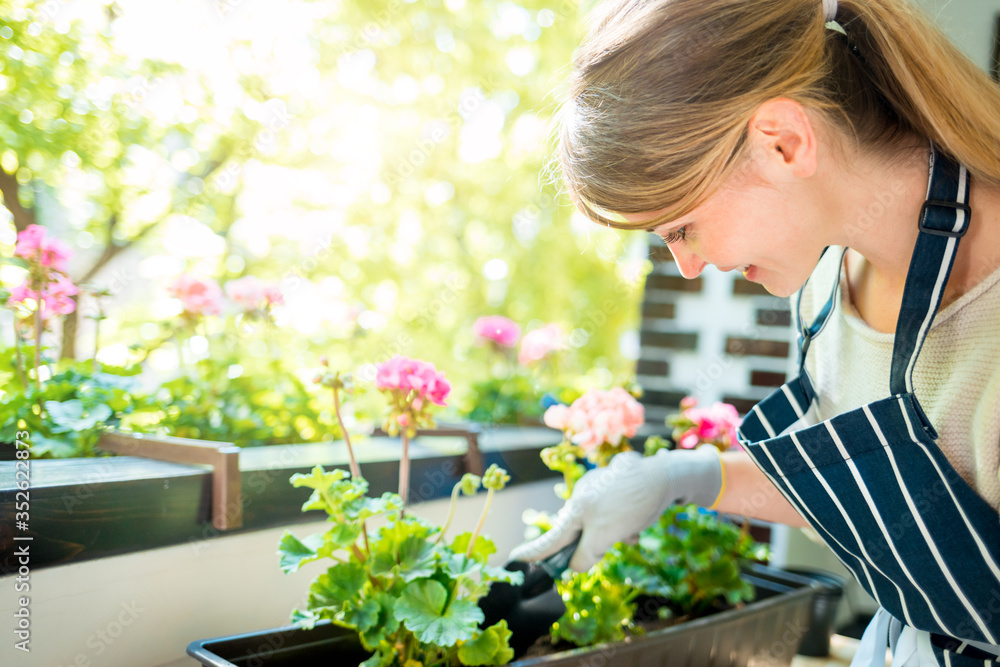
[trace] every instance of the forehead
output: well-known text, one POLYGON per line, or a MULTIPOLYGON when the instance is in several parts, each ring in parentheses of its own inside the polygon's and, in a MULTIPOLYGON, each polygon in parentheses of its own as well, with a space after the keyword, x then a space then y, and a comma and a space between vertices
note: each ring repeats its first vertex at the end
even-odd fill
MULTIPOLYGON (((619 215, 628 222, 634 224, 654 221, 668 211, 668 207, 654 211, 637 213, 624 213, 619 215)), ((665 222, 662 222, 654 226, 652 224, 647 230, 653 232, 670 226, 682 224, 682 221, 685 216, 665 222)))

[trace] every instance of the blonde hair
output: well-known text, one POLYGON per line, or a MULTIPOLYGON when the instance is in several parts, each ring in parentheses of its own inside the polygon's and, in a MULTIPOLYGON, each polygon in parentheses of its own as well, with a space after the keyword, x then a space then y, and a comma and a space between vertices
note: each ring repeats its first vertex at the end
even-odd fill
POLYGON ((745 157, 747 123, 760 104, 777 97, 788 97, 817 112, 853 146, 892 155, 903 139, 914 135, 929 139, 968 167, 973 177, 1000 188, 1000 87, 965 57, 923 14, 906 0, 840 0, 836 19, 846 34, 826 28, 822 0, 608 0, 592 15, 588 36, 575 56, 568 97, 559 115, 559 160, 566 188, 577 207, 596 222, 621 229, 647 229, 684 215, 704 201, 745 157), (609 213, 637 213, 668 209, 656 219, 640 223, 624 223, 609 213))

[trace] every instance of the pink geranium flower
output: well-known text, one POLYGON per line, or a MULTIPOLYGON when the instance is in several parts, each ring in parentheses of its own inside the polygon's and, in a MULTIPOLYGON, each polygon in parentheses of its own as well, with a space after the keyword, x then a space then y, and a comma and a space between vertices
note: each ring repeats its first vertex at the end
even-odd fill
POLYGON ((707 408, 697 408, 697 402, 691 399, 683 413, 683 417, 690 425, 680 436, 677 444, 683 448, 693 448, 703 443, 713 442, 725 447, 738 446, 738 441, 736 431, 741 421, 739 414, 734 406, 726 403, 717 402, 707 408))
POLYGON ((279 286, 272 283, 267 283, 253 276, 246 276, 241 278, 228 281, 225 286, 226 297, 245 311, 254 311, 268 306, 284 304, 284 298, 279 286))
POLYGON ((565 335, 562 327, 553 323, 526 333, 521 341, 518 359, 519 363, 527 365, 541 360, 564 346, 565 335))
POLYGON ((285 302, 283 294, 279 285, 272 283, 264 285, 264 298, 268 306, 280 305, 284 305, 285 302))
POLYGON ((608 391, 598 390, 591 390, 579 398, 570 406, 558 405, 550 407, 543 416, 546 425, 563 431, 572 443, 589 452, 606 443, 615 447, 619 446, 624 438, 634 436, 644 421, 644 408, 633 396, 619 386, 608 391))
POLYGON ((72 251, 69 245, 59 239, 49 236, 45 228, 39 225, 32 224, 18 234, 15 255, 31 261, 37 261, 42 266, 64 274, 68 268, 68 262, 72 255, 72 251))
POLYGON ((241 278, 228 281, 225 285, 225 294, 231 301, 243 309, 248 311, 257 309, 265 300, 265 295, 264 284, 257 278, 253 276, 246 276, 241 278))
POLYGON ((168 293, 181 301, 185 312, 194 315, 216 315, 222 313, 223 293, 217 282, 210 278, 202 278, 188 274, 182 274, 173 281, 168 288, 168 293))
POLYGON ((429 401, 440 406, 446 405, 446 399, 451 390, 451 386, 442 372, 436 370, 433 364, 397 355, 384 363, 376 365, 376 387, 383 391, 397 391, 406 396, 413 392, 412 401, 420 400, 422 408, 423 401, 429 401))
POLYGON ((65 275, 58 275, 55 280, 47 284, 42 291, 42 299, 38 298, 37 291, 30 288, 27 282, 15 287, 11 292, 8 302, 9 307, 29 300, 40 302, 41 316, 44 320, 55 315, 63 315, 73 312, 76 308, 76 303, 71 297, 78 293, 78 289, 65 275))
POLYGON ((499 315, 479 317, 473 326, 474 333, 480 342, 490 340, 503 347, 512 347, 516 346, 521 334, 520 327, 510 319, 499 315))

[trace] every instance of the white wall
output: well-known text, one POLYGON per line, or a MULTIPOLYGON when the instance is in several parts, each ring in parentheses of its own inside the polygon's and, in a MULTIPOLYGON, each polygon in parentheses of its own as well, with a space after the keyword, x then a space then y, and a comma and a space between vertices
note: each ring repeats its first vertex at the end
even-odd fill
MULTIPOLYGON (((115 667, 196 666, 198 661, 185 657, 185 647, 192 641, 286 625, 292 608, 303 608, 309 583, 327 567, 322 562, 311 563, 295 574, 283 575, 278 566, 277 547, 284 527, 43 570, 30 574, 31 654, 14 649, 12 614, 17 606, 13 577, 0 578, 0 664, 4 667, 115 667)), ((484 529, 499 547, 492 564, 502 565, 509 551, 523 540, 522 512, 527 508, 554 511, 562 504, 553 492, 553 480, 511 487, 497 495, 484 529)), ((473 498, 462 498, 450 534, 474 529, 485 497, 481 494, 473 498)), ((447 512, 447 498, 412 506, 414 514, 442 524, 447 512)), ((326 521, 289 527, 299 538, 326 529, 326 521)))
POLYGON ((923 7, 952 40, 957 45, 981 68, 988 71, 992 49, 995 18, 1000 11, 1000 0, 917 0, 917 4, 923 7))

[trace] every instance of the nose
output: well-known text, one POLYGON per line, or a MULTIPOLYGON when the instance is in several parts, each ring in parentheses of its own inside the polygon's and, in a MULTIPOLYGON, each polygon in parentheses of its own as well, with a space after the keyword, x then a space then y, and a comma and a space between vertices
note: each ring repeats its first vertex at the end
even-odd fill
POLYGON ((687 279, 698 277, 706 265, 696 254, 685 248, 683 242, 678 243, 672 243, 668 245, 670 251, 673 256, 682 276, 687 279))

